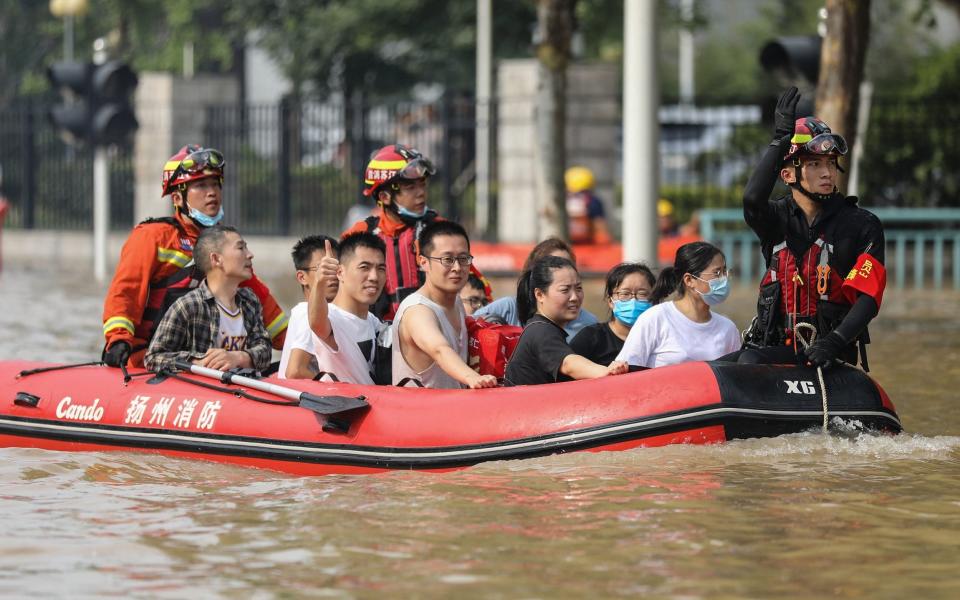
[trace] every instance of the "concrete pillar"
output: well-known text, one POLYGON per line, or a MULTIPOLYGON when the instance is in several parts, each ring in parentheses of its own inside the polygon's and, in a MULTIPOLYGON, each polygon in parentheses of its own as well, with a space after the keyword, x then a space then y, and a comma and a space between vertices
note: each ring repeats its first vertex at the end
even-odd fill
MULTIPOLYGON (((536 159, 535 102, 537 83, 537 61, 532 59, 502 60, 497 69, 497 128, 498 238, 505 242, 534 242, 540 239, 537 229, 536 182, 541 176, 536 159)), ((581 165, 592 169, 597 181, 596 193, 604 201, 610 217, 614 216, 613 203, 619 169, 618 161, 619 101, 619 68, 615 65, 583 63, 571 65, 568 71, 567 147, 567 166, 581 165)), ((611 229, 616 230, 615 222, 611 229)))

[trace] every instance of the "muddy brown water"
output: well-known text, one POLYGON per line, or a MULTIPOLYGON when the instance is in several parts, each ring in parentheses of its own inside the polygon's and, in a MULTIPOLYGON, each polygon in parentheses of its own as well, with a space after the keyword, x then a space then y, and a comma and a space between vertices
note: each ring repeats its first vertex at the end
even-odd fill
MULTIPOLYGON (((135 453, 71 453, 0 448, 0 594, 5 596, 274 597, 562 598, 640 596, 654 598, 956 598, 960 593, 960 414, 956 407, 960 380, 960 295, 954 292, 889 292, 873 329, 872 372, 896 404, 907 432, 894 438, 863 435, 828 437, 811 433, 705 447, 680 446, 615 453, 581 453, 524 461, 490 463, 445 475, 401 472, 370 476, 291 477, 277 473, 135 453)), ((0 359, 24 358, 62 362, 89 360, 99 352, 102 289, 80 274, 8 268, 0 276, 0 359)), ((720 310, 744 326, 751 310, 751 290, 743 286, 720 310)), ((296 299, 297 289, 286 280, 271 282, 287 305, 296 299)), ((597 284, 588 285, 589 305, 599 308, 597 284)))

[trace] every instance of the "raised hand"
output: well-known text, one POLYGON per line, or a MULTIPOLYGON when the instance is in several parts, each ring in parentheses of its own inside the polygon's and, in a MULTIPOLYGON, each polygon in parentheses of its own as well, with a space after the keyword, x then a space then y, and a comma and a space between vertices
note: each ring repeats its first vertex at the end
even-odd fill
POLYGON ((325 255, 321 260, 316 271, 314 285, 319 285, 322 289, 334 292, 337 290, 339 282, 338 275, 340 264, 337 258, 335 258, 330 240, 325 240, 325 255))
POLYGON ((791 137, 794 131, 796 118, 796 108, 801 96, 797 87, 791 86, 780 95, 776 106, 774 118, 775 128, 775 138, 780 139, 786 136, 791 137))

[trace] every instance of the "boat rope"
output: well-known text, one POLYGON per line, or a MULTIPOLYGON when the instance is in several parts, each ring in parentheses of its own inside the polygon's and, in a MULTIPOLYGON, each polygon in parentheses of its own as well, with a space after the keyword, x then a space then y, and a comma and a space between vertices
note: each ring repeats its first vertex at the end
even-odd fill
MULTIPOLYGON (((808 347, 815 341, 818 332, 816 328, 813 324, 804 322, 799 322, 794 325, 794 339, 802 345, 804 349, 808 347), (807 330, 809 334, 809 340, 800 335, 800 330, 807 330)), ((828 401, 826 388, 822 370, 820 366, 816 368, 821 390, 823 413, 822 430, 823 434, 828 434, 828 401)))
POLYGON ((47 372, 69 369, 88 366, 99 366, 105 364, 100 361, 91 361, 93 362, 88 362, 65 365, 59 365, 47 367, 25 370, 21 371, 16 375, 16 379, 36 374, 47 372))

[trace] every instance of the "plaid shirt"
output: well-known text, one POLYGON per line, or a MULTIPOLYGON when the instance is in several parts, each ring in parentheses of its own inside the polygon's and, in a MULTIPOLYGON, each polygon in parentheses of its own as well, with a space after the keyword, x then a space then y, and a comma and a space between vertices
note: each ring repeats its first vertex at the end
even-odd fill
MULTIPOLYGON (((149 345, 145 359, 145 365, 150 371, 175 370, 175 361, 180 360, 189 362, 203 357, 208 350, 215 345, 220 326, 220 316, 215 299, 204 280, 198 287, 177 300, 164 315, 149 345)), ((250 355, 254 368, 261 371, 268 368, 272 355, 270 338, 263 323, 261 304, 253 292, 245 288, 238 288, 236 302, 242 313, 247 336, 244 350, 250 355)))

